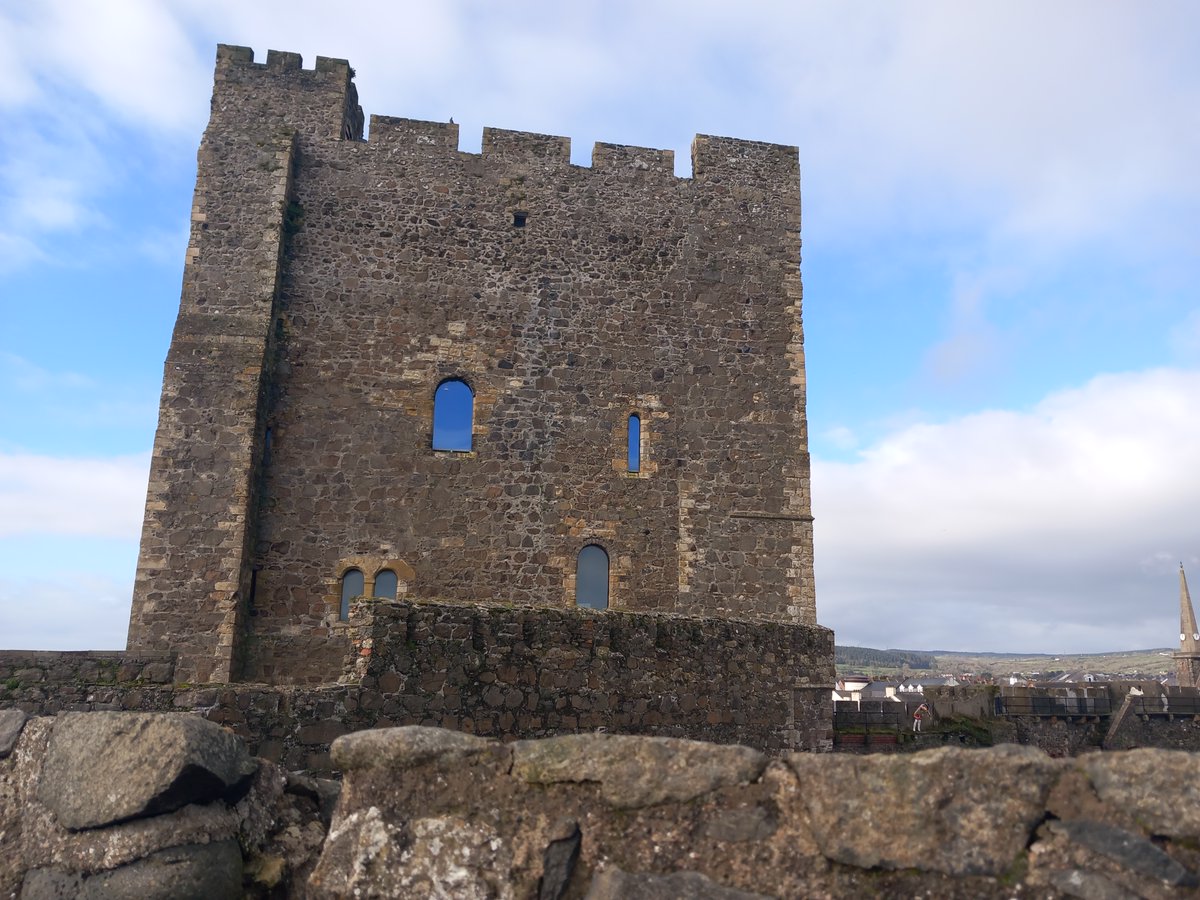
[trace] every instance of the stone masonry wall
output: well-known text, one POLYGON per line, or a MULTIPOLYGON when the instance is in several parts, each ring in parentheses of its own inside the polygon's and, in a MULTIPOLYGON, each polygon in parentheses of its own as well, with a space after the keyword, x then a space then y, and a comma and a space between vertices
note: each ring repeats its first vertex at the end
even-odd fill
POLYGON ((744 746, 592 733, 508 744, 435 728, 412 727, 358 732, 334 742, 332 761, 345 774, 341 785, 294 774, 249 756, 233 735, 193 717, 106 713, 35 719, 0 711, 0 896, 98 898, 432 897, 563 900, 831 898, 1148 898, 1195 897, 1200 883, 1200 821, 1193 787, 1200 782, 1200 756, 1172 751, 1138 750, 1057 761, 1032 748, 1009 746, 974 751, 946 748, 910 755, 791 754, 774 759, 744 746))
POLYGON ((482 734, 536 737, 590 730, 685 737, 744 744, 775 752, 787 749, 830 749, 833 632, 818 626, 645 614, 374 601, 355 605, 351 619, 348 678, 386 697, 384 709, 389 717, 416 716, 448 728, 482 734))
POLYGON ((464 603, 488 600, 556 608, 574 606, 576 557, 584 545, 600 544, 610 557, 610 609, 815 624, 801 308, 799 167, 796 148, 701 135, 693 142, 691 179, 675 177, 672 152, 597 143, 590 167, 571 164, 569 139, 486 128, 481 155, 459 152, 457 126, 375 116, 363 141, 361 112, 346 61, 318 58, 315 70, 303 70, 298 55, 273 52, 259 65, 247 48, 221 47, 218 56, 212 115, 202 146, 180 318, 168 360, 129 648, 178 647, 184 679, 311 683, 337 676, 339 576, 351 565, 400 570, 404 596, 464 603), (446 379, 465 380, 475 395, 471 451, 431 449, 434 390, 446 379), (626 470, 626 426, 635 412, 643 423, 640 471, 626 470))
POLYGON ((293 769, 329 772, 329 743, 354 730, 401 725, 439 726, 506 740, 591 731, 685 737, 743 743, 772 753, 796 749, 828 750, 831 745, 832 632, 822 627, 579 610, 514 609, 494 606, 358 601, 336 638, 342 651, 342 683, 309 688, 255 684, 199 685, 174 681, 169 657, 59 653, 0 653, 0 708, 17 708, 31 714, 105 710, 192 711, 233 730, 259 755, 293 769))

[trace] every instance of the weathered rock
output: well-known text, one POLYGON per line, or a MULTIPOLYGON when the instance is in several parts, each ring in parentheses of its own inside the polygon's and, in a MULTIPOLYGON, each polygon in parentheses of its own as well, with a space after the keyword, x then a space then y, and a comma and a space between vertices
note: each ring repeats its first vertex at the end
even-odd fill
POLYGON ((508 750, 495 741, 445 729, 420 726, 407 727, 366 730, 345 735, 334 741, 330 751, 333 764, 343 771, 376 768, 404 768, 422 765, 435 760, 445 760, 456 764, 479 757, 500 755, 507 758, 508 750))
POLYGON ((585 900, 696 900, 771 900, 765 895, 747 892, 722 885, 700 873, 691 871, 674 873, 667 875, 641 874, 631 874, 614 867, 602 870, 594 877, 585 900))
POLYGON ((602 798, 616 808, 638 808, 665 802, 686 802, 725 786, 749 783, 760 777, 768 762, 766 755, 750 748, 736 745, 717 745, 681 739, 598 734, 580 734, 535 741, 519 741, 513 744, 513 775, 529 783, 598 782, 602 798))
POLYGON ((308 798, 315 804, 325 825, 329 826, 341 789, 341 783, 328 779, 316 778, 290 772, 285 774, 285 793, 308 798))
POLYGON ((483 824, 456 817, 417 818, 402 826, 385 821, 376 806, 351 813, 331 830, 322 856, 308 883, 311 898, 362 896, 384 898, 441 897, 469 900, 489 900, 514 896, 510 876, 512 860, 506 840, 483 824))
POLYGON ((568 823, 559 823, 557 830, 562 836, 551 841, 543 855, 543 874, 539 885, 538 896, 539 900, 559 900, 565 894, 579 856, 582 835, 577 822, 571 821, 568 823))
POLYGON ((204 803, 229 796, 247 784, 257 767, 240 740, 212 723, 188 714, 111 713, 67 714, 58 718, 51 733, 37 797, 51 809, 65 828, 73 829, 92 828, 139 817, 151 816, 181 808, 192 803, 204 803))
POLYGON ((1198 883, 1195 875, 1148 840, 1125 830, 1097 822, 1082 821, 1050 822, 1047 827, 1053 832, 1063 834, 1071 840, 1093 851, 1108 857, 1127 869, 1174 886, 1194 887, 1198 883))
POLYGON ((26 874, 20 889, 20 900, 76 900, 84 896, 83 886, 83 877, 79 874, 51 868, 30 869, 26 874))
POLYGON ((811 831, 826 858, 865 868, 917 868, 960 875, 1001 875, 1024 849, 1035 825, 1043 815, 1045 800, 1062 766, 1038 750, 1010 745, 984 750, 941 748, 910 756, 823 757, 793 753, 787 760, 801 781, 800 795, 807 809, 811 831))
POLYGON ((773 834, 777 827, 776 817, 773 811, 761 806, 751 806, 722 811, 708 823, 704 830, 706 836, 716 840, 730 842, 739 842, 765 840, 773 834))
POLYGON ((1084 900, 1139 900, 1136 896, 1131 894, 1102 875, 1078 869, 1060 870, 1049 873, 1048 878, 1049 883, 1066 895, 1084 900))
POLYGON ((181 846, 160 851, 140 861, 88 879, 87 887, 95 887, 95 897, 110 900, 213 900, 242 897, 243 865, 241 851, 236 841, 229 840, 209 844, 181 846))
POLYGON ((1200 839, 1200 755, 1179 751, 1140 749, 1114 754, 1092 754, 1080 759, 1079 763, 1087 773, 1101 800, 1113 807, 1122 808, 1153 834, 1200 839))
POLYGON ((229 840, 210 844, 188 845, 165 849, 130 864, 89 877, 56 869, 36 869, 27 875, 21 891, 21 900, 154 900, 219 900, 242 897, 242 857, 237 842, 229 840))
POLYGON ((12 751, 23 729, 28 716, 24 711, 17 709, 0 710, 0 759, 6 758, 12 751))

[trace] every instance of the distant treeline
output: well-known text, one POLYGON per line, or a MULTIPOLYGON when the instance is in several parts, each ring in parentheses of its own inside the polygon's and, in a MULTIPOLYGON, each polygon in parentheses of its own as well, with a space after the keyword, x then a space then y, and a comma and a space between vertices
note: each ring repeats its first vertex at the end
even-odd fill
POLYGON ((850 646, 835 646, 835 663, 840 666, 870 668, 901 668, 906 665, 912 669, 934 669, 936 659, 931 655, 911 651, 897 650, 887 650, 850 646))

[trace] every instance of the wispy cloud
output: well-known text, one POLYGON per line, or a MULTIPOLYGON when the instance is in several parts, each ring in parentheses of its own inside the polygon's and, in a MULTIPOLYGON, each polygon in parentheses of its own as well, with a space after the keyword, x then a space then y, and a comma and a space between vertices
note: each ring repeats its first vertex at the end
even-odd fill
POLYGON ((27 101, 33 96, 84 94, 121 119, 150 131, 165 129, 192 129, 203 122, 202 111, 178 101, 197 90, 206 91, 210 73, 207 54, 200 54, 170 6, 148 0, 82 0, 46 0, 42 3, 13 5, 0 14, 4 29, 15 38, 11 46, 22 69, 33 74, 36 91, 27 85, 17 98, 27 101))
POLYGON ((32 392, 39 392, 51 389, 75 389, 91 387, 95 384, 90 377, 75 372, 67 371, 54 372, 38 366, 26 359, 10 352, 0 351, 0 384, 7 383, 21 391, 32 392))
POLYGON ((109 537, 135 540, 140 530, 149 465, 149 455, 94 459, 67 459, 28 454, 0 454, 0 537, 23 535, 44 535, 62 538, 73 536, 109 537))

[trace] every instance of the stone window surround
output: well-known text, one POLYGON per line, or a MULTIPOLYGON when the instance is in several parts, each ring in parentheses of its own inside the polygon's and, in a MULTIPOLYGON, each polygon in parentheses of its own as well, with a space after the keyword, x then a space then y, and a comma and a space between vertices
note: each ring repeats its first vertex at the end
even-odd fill
POLYGON ((438 379, 430 396, 429 431, 429 450, 436 455, 451 456, 474 456, 477 426, 479 419, 477 412, 478 391, 474 379, 464 374, 455 373, 443 376, 438 379), (465 448, 434 448, 434 419, 437 407, 437 393, 444 386, 453 382, 458 382, 465 386, 470 394, 470 429, 468 435, 469 446, 465 448))
POLYGON ((575 606, 599 612, 609 610, 612 606, 612 557, 607 547, 603 544, 595 541, 591 541, 581 546, 576 553, 574 574, 575 586, 575 593, 573 600, 575 606), (591 547, 596 547, 604 554, 605 588, 605 605, 601 607, 586 606, 580 602, 578 592, 578 575, 584 551, 591 547))
POLYGON ((399 558, 361 555, 346 557, 338 561, 335 574, 329 583, 326 599, 332 621, 335 626, 347 627, 350 623, 340 619, 342 579, 349 570, 357 569, 363 573, 364 580, 363 597, 373 598, 376 578, 383 570, 392 570, 397 576, 397 599, 406 594, 409 586, 415 576, 413 569, 405 562, 399 558))
POLYGON ((641 414, 635 411, 628 414, 626 419, 627 427, 626 441, 627 450, 626 472, 633 474, 640 474, 642 465, 643 427, 641 414), (636 460, 629 445, 635 440, 635 428, 636 426, 636 460))
POLYGON ((633 479, 648 478, 657 471, 658 465, 652 458, 650 450, 656 439, 655 430, 651 425, 653 420, 667 418, 668 414, 661 409, 661 403, 657 397, 646 395, 633 398, 631 402, 616 402, 609 408, 620 408, 624 413, 614 425, 611 433, 613 444, 619 451, 612 460, 613 469, 625 477, 633 479), (640 423, 640 454, 638 471, 631 471, 628 466, 628 430, 630 417, 636 415, 640 423))
POLYGON ((596 522, 587 524, 579 522, 571 528, 570 545, 566 549, 569 555, 552 555, 547 565, 563 573, 561 604, 567 608, 576 609, 576 569, 579 552, 586 546, 593 544, 599 546, 609 558, 608 607, 604 610, 595 610, 588 608, 588 612, 601 613, 622 610, 622 600, 629 588, 629 582, 633 572, 633 553, 616 549, 617 531, 615 523, 596 522))

